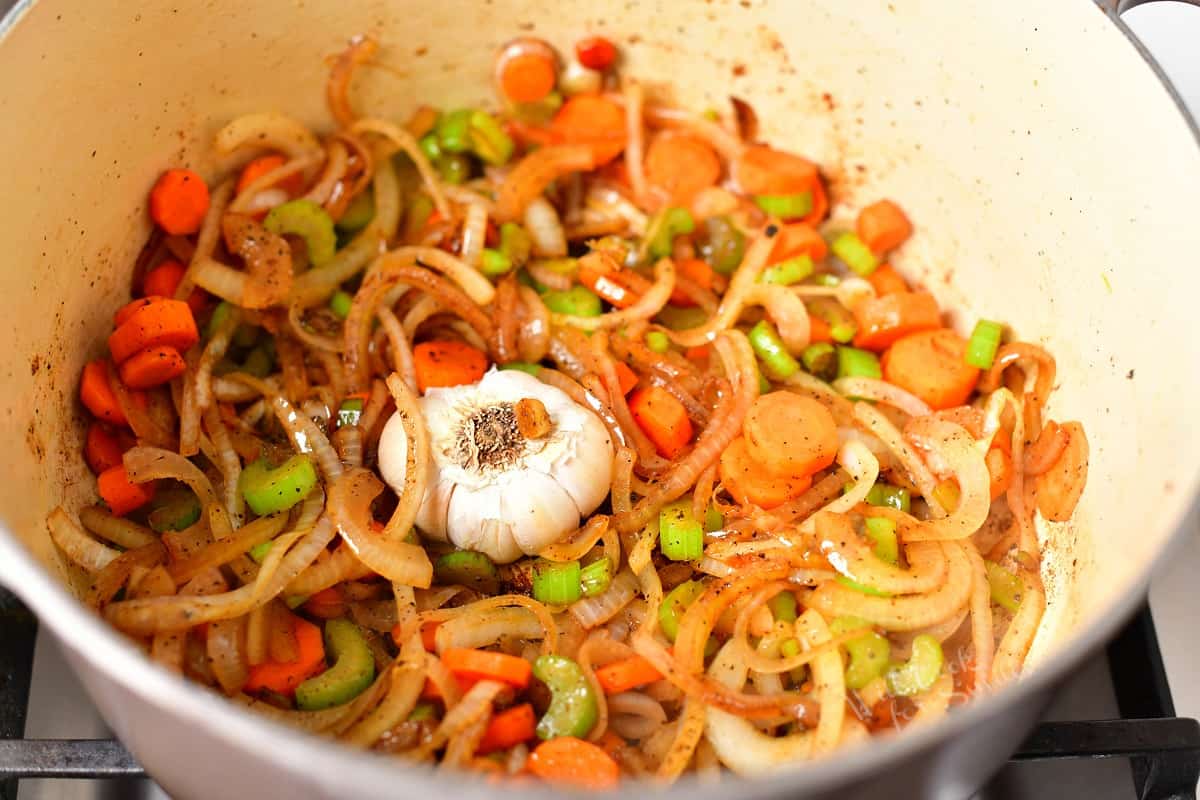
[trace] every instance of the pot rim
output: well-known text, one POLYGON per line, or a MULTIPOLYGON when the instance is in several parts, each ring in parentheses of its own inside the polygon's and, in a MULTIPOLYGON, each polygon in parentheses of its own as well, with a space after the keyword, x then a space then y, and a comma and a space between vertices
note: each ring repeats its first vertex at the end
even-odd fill
MULTIPOLYGON (((325 738, 307 735, 236 706, 220 695, 156 667, 139 649, 85 606, 29 554, 4 524, 0 524, 0 563, 6 564, 10 588, 43 619, 56 621, 46 627, 71 650, 70 641, 58 636, 59 627, 78 632, 73 641, 88 641, 103 648, 106 658, 86 660, 109 680, 182 717, 211 737, 229 742, 257 758, 307 775, 313 783, 353 795, 358 786, 382 786, 401 779, 420 789, 451 791, 462 798, 482 798, 515 791, 536 797, 593 796, 587 793, 536 786, 486 783, 463 772, 441 773, 425 765, 373 756, 325 738)), ((760 778, 723 780, 718 786, 723 793, 735 780, 744 797, 780 796, 800 790, 817 791, 876 774, 1000 714, 1004 707, 1026 701, 1056 685, 1087 656, 1109 639, 1145 601, 1152 575, 1159 571, 1186 537, 1185 522, 1200 511, 1200 469, 1190 477, 1183 495, 1191 499, 1179 505, 1167 542, 1143 570, 1132 591, 1112 603, 1107 614, 1087 625, 1029 674, 986 697, 974 700, 934 725, 872 742, 868 749, 855 749, 849 758, 837 754, 820 763, 809 763, 760 778)), ((1200 126, 1160 65, 1113 8, 1096 6, 1104 0, 1086 0, 1088 5, 1105 14, 1141 56, 1173 102, 1200 151, 1200 126)), ((0 20, 0 45, 36 1, 20 0, 0 20)), ((655 790, 674 797, 698 791, 711 795, 708 787, 687 776, 669 788, 655 790)), ((630 781, 622 784, 621 792, 639 791, 655 784, 630 781)))

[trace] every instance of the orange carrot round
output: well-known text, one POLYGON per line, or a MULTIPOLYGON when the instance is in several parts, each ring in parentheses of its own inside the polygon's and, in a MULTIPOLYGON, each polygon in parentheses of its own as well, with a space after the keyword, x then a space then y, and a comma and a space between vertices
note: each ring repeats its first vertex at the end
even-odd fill
POLYGON ((196 233, 200 228, 208 209, 210 201, 209 190, 203 179, 194 171, 186 169, 171 169, 162 174, 151 191, 149 203, 151 217, 160 228, 172 235, 186 235, 196 233))
POLYGON ((744 436, 738 437, 724 450, 719 463, 719 477, 724 488, 741 504, 752 504, 768 510, 800 495, 811 486, 812 480, 810 476, 798 478, 779 477, 772 474, 750 456, 744 436))
MULTIPOLYGON (((748 148, 732 165, 733 177, 743 191, 753 195, 787 195, 812 190, 820 182, 816 165, 807 159, 790 153, 779 151, 764 145, 756 145, 748 148)), ((814 194, 814 209, 816 199, 814 194)))
POLYGON ((796 222, 781 225, 776 235, 776 243, 770 258, 770 264, 801 255, 809 255, 815 262, 825 259, 828 253, 828 246, 825 240, 814 227, 804 222, 796 222))
POLYGON ((182 353, 199 341, 199 335, 191 309, 186 302, 167 299, 149 302, 135 311, 109 336, 108 344, 114 360, 119 364, 136 353, 149 347, 164 345, 173 347, 182 353))
POLYGON ((117 437, 107 428, 99 422, 93 422, 89 427, 86 437, 84 449, 85 459, 93 472, 99 474, 122 463, 123 449, 117 437))
POLYGON ((1047 470, 1035 478, 1036 483, 1038 508, 1043 516, 1049 520, 1062 522, 1070 519, 1086 484, 1090 452, 1089 445, 1082 425, 1077 422, 1066 422, 1060 426, 1070 437, 1057 461, 1047 470))
POLYGON ((881 254, 896 248, 909 238, 913 230, 912 224, 900 207, 891 201, 884 199, 870 205, 861 210, 856 222, 856 231, 859 238, 876 254, 881 254))
POLYGON ((567 101, 557 113, 551 124, 551 131, 563 142, 588 144, 592 147, 595 166, 600 166, 612 160, 623 151, 626 143, 625 111, 611 100, 597 95, 577 95, 567 101))
POLYGON ((721 163, 715 151, 702 139, 683 133, 668 131, 659 134, 652 139, 645 156, 645 170, 648 183, 664 192, 672 205, 685 206, 701 190, 713 185, 719 180, 721 173, 721 163))
MULTIPOLYGON (((236 188, 236 193, 240 194, 252 183, 259 178, 280 167, 286 163, 286 158, 278 154, 269 154, 257 158, 249 162, 242 170, 236 188)), ((276 186, 291 195, 298 195, 304 191, 304 180, 302 172, 296 172, 278 182, 276 186)))
POLYGON ((479 744, 476 749, 478 753, 483 755, 500 750, 506 750, 535 737, 537 717, 531 704, 525 703, 500 712, 492 717, 479 744))
POLYGON ((153 481, 142 483, 132 483, 123 465, 118 464, 107 469, 97 476, 97 491, 115 516, 122 516, 141 507, 153 499, 155 492, 155 485, 153 481))
POLYGON ((776 391, 761 396, 753 403, 744 420, 743 429, 747 451, 750 457, 772 475, 785 478, 797 478, 808 477, 833 463, 838 450, 837 426, 826 406, 809 397, 785 391, 776 391))
POLYGON ((172 260, 163 262, 146 273, 143 279, 143 294, 147 296, 158 296, 166 298, 174 297, 175 292, 183 278, 186 268, 181 264, 172 260))
POLYGON ((628 395, 636 386, 638 382, 638 376, 628 365, 620 361, 615 361, 615 368, 620 389, 623 395, 628 395))
POLYGON ((544 54, 531 51, 526 51, 512 56, 505 60, 501 68, 499 78, 501 90, 506 98, 515 103, 534 103, 546 97, 554 88, 557 76, 554 62, 544 54))
POLYGON ((169 346, 153 346, 139 352, 122 363, 119 369, 121 381, 131 389, 148 389, 168 382, 186 371, 186 363, 177 349, 169 346))
POLYGON ((414 363, 419 390, 423 392, 430 387, 447 387, 473 383, 481 379, 488 368, 488 358, 483 352, 462 342, 454 341, 432 341, 419 344, 413 350, 414 363))
POLYGON ((595 670, 597 681, 606 694, 616 694, 644 686, 662 679, 662 675, 652 663, 642 656, 635 655, 606 664, 595 670))
POLYGON ((994 446, 986 453, 985 462, 989 473, 990 483, 990 496, 993 501, 1005 493, 1011 484, 1014 474, 1011 456, 1005 450, 994 446))
POLYGON ((854 341, 856 347, 877 351, 881 351, 903 337, 916 332, 938 328, 941 324, 940 313, 936 300, 928 292, 906 292, 890 294, 867 299, 857 304, 853 310, 858 328, 854 341))
POLYGON ((244 690, 249 691, 269 690, 281 695, 291 695, 300 683, 326 668, 324 643, 321 628, 314 624, 290 614, 293 634, 298 652, 295 659, 285 662, 268 661, 251 666, 244 690))
POLYGON ((950 408, 965 403, 975 388, 980 371, 964 361, 966 341, 951 330, 939 329, 910 335, 896 341, 882 356, 881 362, 884 379, 917 396, 935 410, 950 408))
POLYGON ((499 681, 523 689, 528 685, 532 674, 532 668, 529 662, 522 658, 501 653, 476 649, 460 648, 448 648, 441 656, 442 663, 457 677, 478 680, 482 679, 499 681))
POLYGON ((320 619, 334 619, 345 615, 347 608, 345 600, 340 590, 336 585, 322 590, 310 596, 303 606, 304 610, 309 614, 320 619))
POLYGON ((888 264, 882 264, 866 278, 875 289, 877 296, 883 296, 893 294, 908 292, 910 287, 894 268, 888 264))
POLYGON ((663 388, 656 386, 648 386, 634 392, 629 399, 629 407, 634 420, 655 446, 658 454, 666 458, 675 458, 692 439, 693 427, 681 402, 663 388))
POLYGON ((551 783, 594 790, 613 789, 619 782, 620 768, 616 761, 598 746, 574 737, 557 737, 544 742, 534 749, 527 760, 527 768, 535 775, 551 783))
POLYGON ((114 314, 114 327, 119 327, 141 309, 164 298, 159 295, 153 295, 136 299, 126 304, 117 310, 114 314))
POLYGON ((96 418, 115 425, 128 425, 127 419, 108 380, 108 371, 104 360, 97 360, 88 363, 83 369, 80 387, 80 397, 83 404, 96 418))

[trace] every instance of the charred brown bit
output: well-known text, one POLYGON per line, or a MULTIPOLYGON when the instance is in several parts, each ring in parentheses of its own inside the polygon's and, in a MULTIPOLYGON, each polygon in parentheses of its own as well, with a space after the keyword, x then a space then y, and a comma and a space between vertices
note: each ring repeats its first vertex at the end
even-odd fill
POLYGON ((531 440, 541 439, 550 434, 553 428, 553 423, 545 407, 541 401, 533 398, 525 398, 518 401, 513 408, 517 427, 522 437, 531 440))

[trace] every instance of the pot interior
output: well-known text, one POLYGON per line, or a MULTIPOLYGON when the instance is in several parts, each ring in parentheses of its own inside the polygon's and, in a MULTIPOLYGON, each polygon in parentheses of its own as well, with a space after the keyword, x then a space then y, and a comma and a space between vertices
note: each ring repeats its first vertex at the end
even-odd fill
POLYGON ((650 94, 696 110, 722 106, 733 93, 755 106, 767 141, 818 160, 831 181, 832 229, 850 225, 859 206, 886 196, 904 204, 918 232, 893 261, 903 273, 930 288, 964 331, 980 316, 1007 321, 1021 338, 1046 345, 1059 361, 1051 416, 1083 421, 1092 446, 1089 483, 1074 524, 1043 527, 1050 606, 1034 657, 1043 657, 1138 588, 1191 500, 1200 461, 1200 428, 1192 424, 1200 346, 1191 321, 1200 278, 1177 264, 1200 249, 1200 158, 1191 132, 1139 55, 1089 0, 1019 7, 980 0, 944 4, 862 1, 852 13, 831 0, 601 4, 579 0, 444 0, 434 3, 382 0, 295 4, 287 0, 69 3, 46 0, 27 6, 0 46, 0 170, 9 185, 0 200, 0 235, 7 263, 0 272, 7 406, 0 425, 11 456, 0 464, 0 520, 43 567, 67 581, 72 577, 47 536, 44 519, 54 505, 76 508, 93 497, 93 480, 80 456, 85 419, 76 394, 82 363, 103 353, 113 311, 126 301, 133 263, 147 234, 146 191, 166 165, 189 166, 212 178, 223 169, 209 150, 214 131, 236 115, 259 110, 282 110, 321 130, 332 126, 323 102, 328 57, 356 33, 373 33, 382 43, 377 65, 361 71, 352 92, 360 110, 402 121, 423 101, 447 107, 487 100, 493 52, 518 33, 542 36, 565 50, 583 33, 602 32, 621 44, 628 72, 644 80, 650 94))

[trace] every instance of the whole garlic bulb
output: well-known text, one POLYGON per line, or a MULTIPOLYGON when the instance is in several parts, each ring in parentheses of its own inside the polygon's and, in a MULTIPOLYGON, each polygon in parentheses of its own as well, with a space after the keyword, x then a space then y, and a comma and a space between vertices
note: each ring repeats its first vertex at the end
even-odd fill
MULTIPOLYGON (((452 542, 456 547, 483 552, 497 563, 510 563, 525 554, 535 554, 578 528, 582 517, 593 511, 609 493, 612 475, 613 446, 605 426, 593 412, 575 403, 567 394, 523 372, 491 370, 476 384, 427 390, 419 402, 430 437, 430 476, 415 524, 426 537, 452 542), (529 429, 526 412, 532 409, 541 424, 529 429)), ((401 420, 393 415, 385 427, 379 443, 379 466, 384 479, 396 490, 402 488, 406 469, 407 441, 401 420)))

